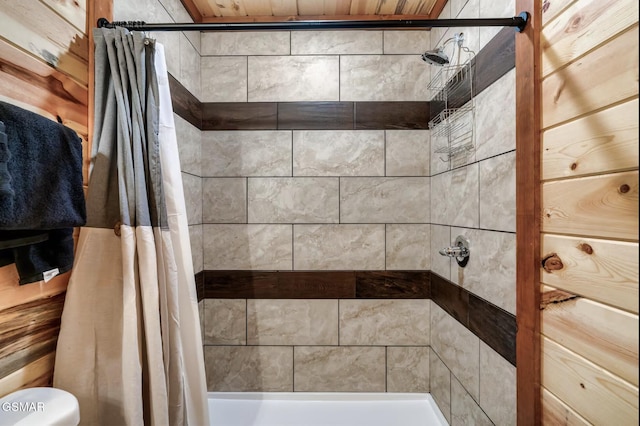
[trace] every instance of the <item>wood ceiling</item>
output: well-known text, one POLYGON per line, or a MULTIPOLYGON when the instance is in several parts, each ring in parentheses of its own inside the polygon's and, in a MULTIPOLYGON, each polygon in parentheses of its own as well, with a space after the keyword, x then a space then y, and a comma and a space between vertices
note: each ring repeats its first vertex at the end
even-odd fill
POLYGON ((384 20, 421 18, 422 19, 436 19, 442 10, 447 0, 180 0, 196 23, 223 22, 279 22, 303 20, 384 20))

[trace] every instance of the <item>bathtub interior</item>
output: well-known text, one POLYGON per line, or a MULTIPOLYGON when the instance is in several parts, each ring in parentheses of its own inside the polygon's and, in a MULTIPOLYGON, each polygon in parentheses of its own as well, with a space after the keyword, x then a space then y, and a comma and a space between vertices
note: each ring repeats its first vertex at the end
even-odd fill
POLYGON ((416 394, 384 393, 315 393, 297 392, 287 393, 269 392, 265 393, 243 392, 209 392, 208 398, 211 421, 211 426, 394 426, 398 425, 409 426, 438 426, 449 425, 429 393, 416 394))

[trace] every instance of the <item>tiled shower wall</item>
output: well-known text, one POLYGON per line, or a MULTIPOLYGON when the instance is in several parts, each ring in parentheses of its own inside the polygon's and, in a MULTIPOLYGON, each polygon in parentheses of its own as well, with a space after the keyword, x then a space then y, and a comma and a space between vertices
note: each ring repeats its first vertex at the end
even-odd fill
MULTIPOLYGON (((475 148, 472 152, 454 157, 450 163, 440 161, 440 156, 434 153, 436 142, 432 140, 431 171, 431 271, 457 284, 472 293, 515 315, 516 288, 515 249, 515 69, 511 71, 475 97, 475 148), (457 263, 437 254, 439 249, 450 244, 460 234, 470 240, 471 259, 465 268, 458 267, 457 263)), ((433 302, 431 312, 431 326, 430 391, 447 419, 453 424, 516 424, 516 368, 433 302)), ((470 0, 466 1, 449 1, 439 18, 507 17, 516 15, 514 1, 470 0)), ((455 33, 463 32, 466 45, 477 53, 500 29, 488 28, 432 29, 432 46, 440 45, 455 33)))
MULTIPOLYGON (((515 120, 514 75, 512 71, 476 97, 476 151, 452 163, 442 162, 425 130, 340 130, 200 131, 176 115, 195 270, 430 270, 507 311, 515 314, 515 180, 514 176, 515 120), (461 234, 471 239, 472 260, 464 271, 436 252, 461 234)), ((515 368, 432 300, 328 300, 203 299, 201 307, 210 390, 389 391, 430 392, 451 424, 515 424, 515 368)), ((160 33, 156 36, 166 45, 169 71, 202 102, 385 101, 425 101, 430 98, 426 88, 432 72, 418 57, 430 45, 436 46, 455 32, 463 31, 469 47, 477 52, 499 31, 491 27, 424 31, 273 32, 269 33, 203 33, 200 39, 190 34, 160 33)), ((144 19, 150 22, 189 21, 177 0, 169 0, 144 9, 115 0, 114 19, 144 19)), ((493 2, 474 0, 449 2, 440 18, 514 16, 514 1, 493 2)))
MULTIPOLYGON (((425 130, 260 130, 252 131, 203 131, 203 233, 205 270, 426 270, 430 268, 429 132, 425 130)), ((430 300, 204 299, 205 356, 210 390, 257 391, 361 391, 428 392, 430 300)), ((429 32, 331 31, 327 32, 204 33, 202 37, 202 102, 425 101, 430 69, 418 58, 429 42, 429 32)))

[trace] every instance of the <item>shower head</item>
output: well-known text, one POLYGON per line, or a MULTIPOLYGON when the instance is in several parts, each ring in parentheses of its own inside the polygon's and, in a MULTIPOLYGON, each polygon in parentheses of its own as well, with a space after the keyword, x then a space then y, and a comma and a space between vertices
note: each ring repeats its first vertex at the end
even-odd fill
POLYGON ((431 65, 442 66, 450 62, 448 56, 444 53, 443 48, 435 48, 437 49, 425 51, 421 56, 422 60, 426 62, 431 65))
POLYGON ((450 63, 449 57, 444 53, 444 50, 447 45, 451 43, 455 43, 461 49, 464 39, 463 33, 455 33, 454 36, 446 40, 441 47, 436 47, 435 49, 426 51, 421 55, 421 59, 427 63, 431 65, 442 66, 450 63))

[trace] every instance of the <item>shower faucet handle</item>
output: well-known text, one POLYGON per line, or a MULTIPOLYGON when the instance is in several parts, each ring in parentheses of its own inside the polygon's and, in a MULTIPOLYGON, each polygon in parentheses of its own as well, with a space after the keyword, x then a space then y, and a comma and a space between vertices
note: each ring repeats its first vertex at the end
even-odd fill
POLYGON ((469 250, 465 247, 460 246, 456 246, 454 247, 448 247, 440 250, 439 253, 444 256, 453 257, 467 257, 469 254, 469 250))
POLYGON ((455 241, 455 245, 450 247, 444 248, 438 251, 441 255, 455 258, 459 266, 464 267, 468 262, 470 256, 469 243, 468 239, 462 236, 458 236, 455 241))

